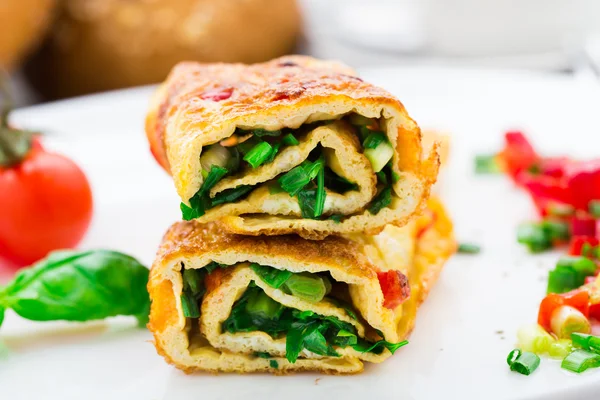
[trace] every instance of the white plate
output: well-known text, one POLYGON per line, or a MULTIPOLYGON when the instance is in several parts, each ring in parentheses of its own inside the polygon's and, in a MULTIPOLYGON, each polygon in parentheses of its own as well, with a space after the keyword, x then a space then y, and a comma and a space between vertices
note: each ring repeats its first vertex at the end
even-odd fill
MULTIPOLYGON (((477 256, 455 256, 448 264, 426 303, 421 307, 410 343, 384 364, 368 365, 362 375, 346 377, 300 374, 284 377, 265 375, 186 375, 168 365, 155 352, 148 332, 133 328, 127 319, 83 325, 26 322, 9 312, 0 334, 6 348, 0 362, 0 397, 10 399, 179 399, 186 398, 305 399, 330 398, 426 399, 451 398, 474 399, 533 399, 596 398, 600 388, 600 375, 594 370, 577 377, 560 369, 558 363, 544 359, 538 371, 528 378, 509 371, 505 360, 514 343, 517 327, 535 321, 537 307, 543 295, 547 270, 551 268, 558 254, 531 256, 514 242, 517 223, 534 215, 527 198, 502 177, 474 177, 471 172, 473 155, 498 149, 504 128, 523 127, 543 152, 598 155, 600 124, 598 113, 600 92, 562 76, 414 68, 365 70, 362 76, 395 92, 422 127, 445 129, 453 134, 451 161, 444 180, 445 195, 460 239, 481 244, 484 250, 477 256)), ((48 129, 47 145, 75 158, 89 174, 94 190, 96 209, 93 225, 82 246, 112 248, 128 252, 150 265, 164 230, 179 217, 178 201, 169 178, 152 160, 143 132, 143 119, 151 89, 144 88, 92 96, 20 110, 14 116, 14 122, 22 126, 48 129)))

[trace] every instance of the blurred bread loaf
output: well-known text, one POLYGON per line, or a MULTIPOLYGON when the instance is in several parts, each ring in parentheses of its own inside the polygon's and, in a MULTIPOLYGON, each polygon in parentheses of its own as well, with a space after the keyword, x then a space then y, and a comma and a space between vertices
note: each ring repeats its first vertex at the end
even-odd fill
POLYGON ((0 69, 13 70, 34 46, 40 42, 51 20, 52 14, 55 4, 55 0, 0 0, 0 69))
POLYGON ((63 0, 59 14, 51 32, 38 53, 30 60, 26 71, 30 81, 46 97, 54 98, 158 82, 164 79, 173 65, 182 60, 210 62, 259 62, 292 52, 301 26, 300 13, 295 0, 63 0))

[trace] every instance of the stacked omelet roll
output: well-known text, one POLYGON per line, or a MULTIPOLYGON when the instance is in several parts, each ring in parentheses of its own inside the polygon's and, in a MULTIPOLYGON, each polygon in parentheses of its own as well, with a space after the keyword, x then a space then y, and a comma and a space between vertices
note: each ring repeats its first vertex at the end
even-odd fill
POLYGON ((439 170, 439 141, 431 140, 425 146, 419 129, 398 100, 384 90, 363 81, 342 64, 291 55, 258 65, 180 63, 155 93, 145 126, 153 155, 172 177, 181 200, 182 219, 167 231, 152 267, 149 288, 152 301, 149 328, 154 333, 156 349, 167 361, 185 371, 286 373, 292 371, 319 371, 336 374, 361 373, 365 362, 382 362, 406 344, 418 309, 456 245, 451 222, 439 200, 429 196, 439 170))

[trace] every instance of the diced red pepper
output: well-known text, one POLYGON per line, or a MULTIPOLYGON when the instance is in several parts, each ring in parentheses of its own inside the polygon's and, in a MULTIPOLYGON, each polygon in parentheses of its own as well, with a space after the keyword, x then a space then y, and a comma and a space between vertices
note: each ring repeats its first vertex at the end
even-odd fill
POLYGON ((507 173, 516 178, 519 173, 526 170, 538 162, 540 158, 522 132, 518 131, 510 131, 505 133, 505 148, 500 154, 505 166, 507 173))
POLYGON ((600 159, 581 162, 573 162, 569 163, 565 171, 565 178, 566 184, 570 191, 571 195, 571 204, 577 208, 583 210, 587 210, 590 202, 595 199, 600 199, 600 159))
POLYGON ((384 301, 383 306, 389 309, 394 309, 410 297, 410 286, 407 277, 399 271, 395 270, 388 270, 390 271, 376 273, 384 296, 384 301))
POLYGON ((577 289, 570 292, 559 294, 552 293, 547 295, 542 301, 539 308, 538 319, 538 324, 549 332, 551 331, 551 325, 550 325, 552 313, 556 308, 563 305, 567 305, 577 309, 587 318, 589 315, 589 293, 585 290, 577 289))
POLYGON ((574 236, 581 236, 592 237, 592 238, 596 236, 596 220, 590 216, 586 214, 578 214, 572 219, 571 224, 571 234, 574 236))
POLYGON ((594 318, 599 321, 600 321, 600 303, 596 303, 598 304, 591 304, 589 307, 589 318, 594 318))
POLYGON ((584 244, 588 244, 592 247, 598 246, 600 242, 597 237, 581 236, 572 236, 570 243, 569 254, 576 256, 582 255, 582 251, 584 244))
POLYGON ((542 158, 539 163, 540 169, 540 174, 556 178, 560 178, 564 176, 567 167, 571 161, 571 160, 565 157, 551 157, 547 158, 542 158))

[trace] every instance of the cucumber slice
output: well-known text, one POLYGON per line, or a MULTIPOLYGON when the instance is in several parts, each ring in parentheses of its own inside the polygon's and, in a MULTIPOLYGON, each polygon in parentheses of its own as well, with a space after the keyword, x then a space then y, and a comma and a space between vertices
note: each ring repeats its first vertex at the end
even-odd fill
POLYGON ((364 154, 370 162, 375 173, 381 171, 384 167, 391 159, 394 153, 392 146, 387 142, 381 142, 376 148, 372 149, 365 149, 364 154))

